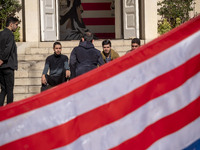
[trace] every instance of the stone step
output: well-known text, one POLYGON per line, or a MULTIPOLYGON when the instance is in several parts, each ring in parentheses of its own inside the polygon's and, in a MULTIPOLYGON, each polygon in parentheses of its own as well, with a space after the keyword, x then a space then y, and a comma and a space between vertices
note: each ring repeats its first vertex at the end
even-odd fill
POLYGON ((32 71, 43 70, 45 62, 44 60, 40 61, 32 61, 20 62, 19 60, 18 65, 18 70, 16 71, 30 71, 28 70, 32 71))
POLYGON ((15 78, 15 86, 36 86, 41 85, 41 78, 37 77, 38 78, 27 78, 29 77, 25 78, 26 77, 22 78, 15 78))
MULTIPOLYGON (((27 50, 26 51, 26 55, 34 55, 32 54, 36 55, 41 54, 46 55, 46 54, 50 55, 54 53, 53 50, 53 48, 31 48, 27 50)), ((62 53, 65 54, 70 54, 73 48, 65 47, 62 48, 62 53)))
POLYGON ((14 89, 14 93, 20 94, 24 94, 22 93, 27 94, 33 94, 40 93, 40 87, 42 86, 38 85, 40 86, 20 86, 16 85, 14 89))
MULTIPOLYGON (((25 54, 20 54, 18 57, 19 62, 21 60, 29 61, 27 60, 41 60, 46 59, 46 57, 54 53, 52 48, 30 48, 26 50, 25 54)), ((130 50, 130 46, 113 46, 112 49, 113 49, 117 52, 121 54, 122 54, 127 51, 130 50)), ((69 58, 71 53, 73 49, 73 48, 62 48, 62 54, 64 54, 68 56, 69 58)), ((102 51, 102 47, 95 47, 99 50, 102 51)))
POLYGON ((27 93, 14 93, 14 102, 22 100, 26 98, 28 98, 37 94, 38 93, 27 94, 29 93, 25 94, 27 93))
POLYGON ((29 54, 25 55, 21 54, 22 55, 18 55, 18 61, 36 61, 45 60, 48 55, 49 57, 49 54, 31 54, 33 55, 29 54))
MULTIPOLYGON (((51 53, 53 49, 53 43, 55 42, 17 42, 18 52, 18 54, 30 54, 35 52, 33 51, 28 49, 33 48, 40 48, 39 54, 42 53, 47 53, 48 50, 48 53, 51 53)), ((130 49, 131 44, 131 40, 120 40, 115 39, 117 40, 111 40, 112 46, 113 49, 117 47, 120 47, 125 46, 130 47, 127 49, 130 49)), ((71 49, 71 51, 74 47, 78 46, 79 42, 80 41, 74 40, 70 41, 60 41, 63 47, 63 49, 71 49)), ((95 40, 94 43, 95 47, 100 50, 102 50, 102 41, 104 40, 95 40)), ((143 45, 144 44, 144 40, 141 40, 141 44, 143 45)), ((36 52, 37 54, 38 52, 38 51, 36 52)))
MULTIPOLYGON (((127 46, 131 45, 131 40, 124 40, 118 39, 120 40, 115 39, 117 40, 110 40, 113 47, 116 46, 120 46, 124 45, 127 46)), ((78 40, 74 40, 70 41, 60 41, 60 44, 61 42, 63 49, 64 47, 68 47, 72 48, 76 46, 78 46, 79 42, 78 40)), ((53 47, 53 43, 55 42, 39 42, 37 46, 36 44, 35 47, 46 48, 51 48, 53 47)), ((104 40, 94 40, 94 46, 97 47, 101 47, 102 45, 102 41, 104 40)), ((142 39, 141 41, 142 45, 144 42, 142 39)), ((32 47, 34 47, 33 45, 32 47)))
MULTIPOLYGON (((41 84, 37 84, 39 85, 15 85, 14 88, 14 101, 16 101, 24 99, 33 95, 35 95, 39 93, 40 93, 41 84)), ((26 80, 21 79, 22 82, 26 82, 26 80)), ((39 77, 37 80, 41 80, 39 77)), ((15 81, 16 83, 16 78, 15 81)))
POLYGON ((40 78, 42 75, 42 71, 44 70, 41 69, 39 70, 19 70, 15 71, 15 78, 40 78))
MULTIPOLYGON (((24 54, 18 55, 18 60, 19 62, 30 61, 45 61, 48 56, 52 54, 54 53, 51 53, 51 54, 50 53, 46 54, 30 54, 22 55, 24 54)), ((119 55, 122 56, 129 50, 131 49, 127 49, 130 47, 116 47, 118 48, 114 49, 117 53, 118 52, 119 55)), ((67 56, 68 56, 69 60, 70 58, 70 53, 62 53, 67 56)))

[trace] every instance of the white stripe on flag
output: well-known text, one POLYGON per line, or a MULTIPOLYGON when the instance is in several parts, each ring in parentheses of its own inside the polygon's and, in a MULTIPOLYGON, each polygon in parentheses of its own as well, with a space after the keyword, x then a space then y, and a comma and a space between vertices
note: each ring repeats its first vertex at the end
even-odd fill
POLYGON ((200 138, 199 133, 200 135, 200 117, 194 121, 180 130, 163 138, 159 140, 150 147, 149 146, 149 150, 156 150, 154 149, 160 150, 158 149, 167 150, 178 150, 186 148, 188 146, 200 138))
POLYGON ((200 32, 197 32, 174 46, 168 49, 152 58, 117 75, 94 86, 77 93, 59 101, 41 108, 34 110, 12 118, 1 122, 0 125, 0 146, 10 142, 42 131, 65 123, 70 120, 76 116, 84 113, 97 107, 107 103, 126 94, 140 86, 146 83, 160 75, 169 71, 180 65, 191 58, 198 54, 199 54, 199 50, 200 44, 199 40, 200 36, 200 32), (5 133, 4 132, 9 126, 13 127, 5 133), (141 75, 139 76, 133 76, 135 75, 141 75), (19 134, 12 134, 17 133, 19 134))
POLYGON ((64 147, 60 148, 56 150, 69 150, 73 149, 76 150, 87 149, 104 150, 109 149, 116 146, 132 137, 136 136, 138 134, 143 131, 146 127, 159 120, 185 107, 199 96, 200 86, 199 86, 200 72, 198 74, 191 78, 184 84, 180 87, 153 100, 144 105, 140 108, 121 119, 108 125, 96 130, 81 137, 74 142, 64 147), (190 93, 187 95, 184 93, 190 93))

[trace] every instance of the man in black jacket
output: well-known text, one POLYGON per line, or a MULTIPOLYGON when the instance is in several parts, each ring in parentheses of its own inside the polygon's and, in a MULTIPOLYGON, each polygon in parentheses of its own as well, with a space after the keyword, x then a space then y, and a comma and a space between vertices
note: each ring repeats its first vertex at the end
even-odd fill
POLYGON ((16 42, 15 44, 14 36, 12 32, 14 32, 17 30, 19 21, 17 18, 13 17, 9 17, 6 22, 6 28, 1 32, 0 33, 0 83, 1 87, 0 98, 0 106, 3 106, 5 99, 6 94, 7 96, 7 104, 13 102, 13 98, 14 80, 14 70, 17 70, 18 68, 17 51, 16 42))
POLYGON ((71 78, 73 78, 89 71, 95 68, 97 68, 98 64, 99 66, 103 64, 104 64, 104 62, 101 55, 101 52, 94 47, 93 42, 93 35, 89 32, 85 34, 80 43, 79 46, 75 47, 72 52, 70 56, 70 64, 71 78))
POLYGON ((51 55, 47 57, 45 64, 45 66, 42 74, 41 83, 42 81, 42 86, 41 91, 43 91, 51 87, 55 86, 64 82, 70 77, 70 74, 68 62, 68 57, 65 55, 61 54, 62 48, 62 46, 60 42, 55 42, 53 45, 54 54, 51 55), (49 70, 49 74, 47 74, 48 72, 49 70))

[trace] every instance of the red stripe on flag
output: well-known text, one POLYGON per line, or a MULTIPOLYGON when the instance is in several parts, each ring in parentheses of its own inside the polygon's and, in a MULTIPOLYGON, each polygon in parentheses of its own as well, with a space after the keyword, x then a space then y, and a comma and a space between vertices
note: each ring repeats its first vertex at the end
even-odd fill
POLYGON ((89 10, 111 10, 111 2, 107 2, 109 3, 82 3, 83 9, 84 10, 88 11, 89 10))
POLYGON ((112 150, 132 150, 134 146, 134 149, 146 149, 150 146, 155 142, 163 137, 173 133, 179 130, 193 121, 197 119, 200 115, 200 97, 197 98, 197 99, 190 104, 188 105, 184 108, 178 111, 177 112, 166 117, 161 119, 155 123, 147 127, 143 132, 136 136, 131 139, 130 139, 116 147, 111 149, 112 150), (151 135, 151 138, 149 138, 150 136, 148 135, 151 135), (145 141, 146 142, 141 142, 141 141, 145 141), (152 134, 153 132, 153 136, 152 134))
POLYGON ((16 102, 8 105, 4 107, 0 107, 0 112, 5 115, 0 115, 0 121, 5 120, 18 115, 47 105, 60 100, 60 99, 64 98, 98 83, 107 79, 144 61, 164 51, 168 48, 181 41, 196 32, 200 29, 200 16, 193 19, 186 23, 176 28, 170 32, 154 40, 132 52, 122 57, 115 60, 87 73, 76 78, 67 83, 65 83, 54 88, 43 92, 39 94, 21 101, 16 102), (67 92, 65 91, 67 87, 67 92))
POLYGON ((115 25, 115 18, 83 18, 83 23, 84 21, 85 25, 115 25))
POLYGON ((114 39, 115 37, 115 33, 94 33, 95 36, 99 39, 114 39))
POLYGON ((40 150, 40 149, 49 148, 49 149, 56 148, 69 144, 77 139, 81 136, 115 121, 123 117, 132 112, 151 100, 160 96, 178 87, 194 75, 200 71, 200 54, 199 54, 182 65, 173 70, 166 73, 158 77, 128 94, 118 99, 86 113, 79 116, 64 124, 51 129, 46 130, 28 137, 23 138, 21 139, 2 146, 3 149, 21 149, 17 146, 25 145, 40 150), (53 142, 45 143, 47 142, 41 142, 41 138, 46 141, 51 141, 51 137, 56 137, 53 142), (40 144, 34 144, 40 142, 40 144), (143 94, 142 99, 140 98, 143 94))

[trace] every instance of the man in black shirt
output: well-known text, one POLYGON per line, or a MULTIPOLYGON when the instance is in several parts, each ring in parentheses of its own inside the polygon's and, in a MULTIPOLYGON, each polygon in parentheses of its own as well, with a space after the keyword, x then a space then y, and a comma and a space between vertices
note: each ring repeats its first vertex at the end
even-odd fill
POLYGON ((44 71, 43 69, 42 77, 41 81, 43 86, 42 87, 41 91, 42 91, 50 87, 55 86, 66 81, 66 79, 70 77, 69 65, 68 64, 68 57, 65 55, 61 54, 62 48, 62 46, 60 42, 55 42, 53 45, 54 54, 51 55, 47 57, 45 64, 44 71), (47 74, 50 69, 49 75, 47 74))
POLYGON ((17 18, 13 17, 8 17, 6 23, 6 28, 1 32, 0 33, 0 83, 1 87, 0 98, 0 106, 3 106, 5 99, 6 94, 7 96, 7 104, 13 102, 13 98, 14 80, 14 70, 16 70, 18 69, 17 50, 16 44, 14 38, 14 36, 12 32, 14 32, 17 30, 19 21, 17 18))

